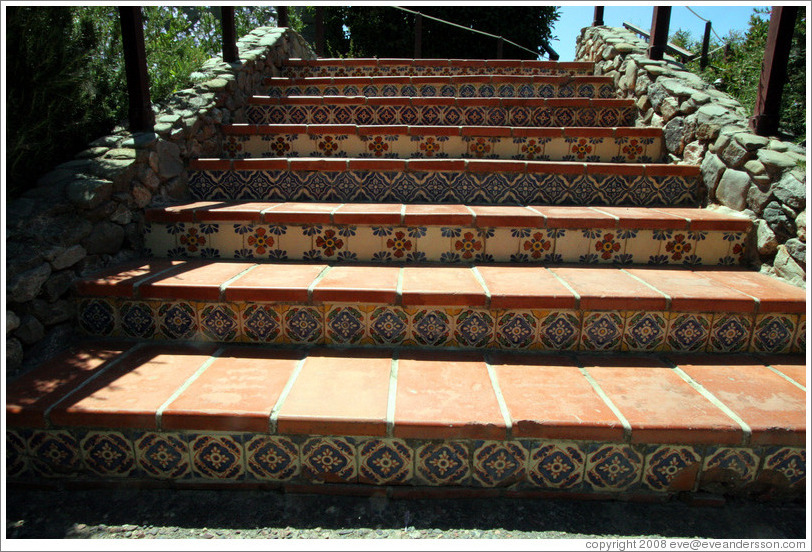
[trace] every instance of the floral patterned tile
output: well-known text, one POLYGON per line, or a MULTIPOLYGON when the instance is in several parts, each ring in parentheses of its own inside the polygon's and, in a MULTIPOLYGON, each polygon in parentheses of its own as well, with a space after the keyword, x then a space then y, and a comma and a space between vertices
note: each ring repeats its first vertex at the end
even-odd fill
POLYGON ((629 445, 615 444, 596 444, 588 447, 585 470, 585 480, 591 488, 597 491, 622 491, 626 490, 639 482, 643 471, 644 459, 643 455, 629 445))
POLYGON ((619 351, 624 334, 624 319, 621 312, 597 312, 583 311, 582 316, 582 325, 579 349, 589 351, 619 351))
POLYGON ((760 461, 760 457, 752 449, 720 447, 708 447, 703 462, 700 477, 700 488, 711 488, 715 485, 720 485, 724 488, 745 486, 755 480, 760 461))
POLYGON ((346 438, 336 437, 317 437, 308 440, 301 446, 301 457, 302 475, 309 480, 321 482, 355 483, 358 478, 358 462, 356 449, 352 441, 346 438))
POLYGON ((257 435, 247 439, 244 446, 247 475, 261 481, 286 481, 295 478, 301 471, 300 447, 289 438, 281 436, 257 435))
POLYGON ((189 434, 188 439, 192 470, 195 477, 212 480, 242 480, 245 473, 245 456, 242 444, 243 435, 189 434))
POLYGON ((398 439, 368 439, 358 443, 357 451, 359 470, 359 483, 379 485, 402 484, 410 484, 414 475, 414 452, 405 441, 398 439))
POLYGON ((707 345, 711 327, 712 314, 690 313, 680 313, 669 313, 668 331, 666 339, 666 350, 677 352, 683 352, 704 351, 707 345))
POLYGON ((696 485, 702 459, 701 453, 689 446, 666 445, 648 447, 642 479, 644 486, 654 491, 662 492, 693 491, 696 485))
POLYGON ((473 482, 484 487, 508 486, 525 479, 528 452, 520 443, 493 441, 475 441, 472 457, 472 468, 473 482))
POLYGON ((714 313, 713 318, 708 345, 708 352, 744 352, 748 350, 748 346, 751 340, 753 319, 752 315, 746 314, 714 313))
POLYGON ((668 314, 663 312, 627 311, 623 314, 625 319, 623 335, 621 346, 621 351, 661 351, 665 349, 666 338, 668 330, 668 314))
POLYGON ((581 444, 576 442, 560 441, 541 441, 533 444, 527 463, 527 478, 529 484, 545 489, 573 489, 579 487, 583 481, 585 472, 586 456, 581 444))
POLYGON ((784 353, 790 350, 797 326, 798 320, 798 315, 773 314, 758 314, 755 319, 750 347, 751 351, 769 353, 784 353))
POLYGON ((140 432, 133 437, 133 444, 137 465, 141 472, 152 478, 178 480, 185 479, 191 476, 191 464, 188 445, 185 434, 179 433, 168 433, 140 432))

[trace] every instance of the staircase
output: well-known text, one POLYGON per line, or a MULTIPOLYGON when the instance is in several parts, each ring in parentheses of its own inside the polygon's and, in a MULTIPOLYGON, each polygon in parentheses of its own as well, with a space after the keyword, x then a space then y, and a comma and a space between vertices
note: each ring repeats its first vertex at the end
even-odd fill
POLYGON ((303 492, 385 493, 394 497, 445 496, 451 493, 665 499, 685 490, 786 497, 802 493, 805 483, 805 292, 741 265, 751 226, 749 219, 704 207, 697 166, 665 164, 662 129, 636 127, 633 101, 616 98, 611 78, 592 75, 592 64, 531 61, 324 59, 289 61, 283 77, 267 78, 267 95, 250 98, 246 123, 222 126, 222 158, 193 160, 189 188, 194 202, 147 209, 146 257, 83 280, 77 286, 78 324, 89 337, 58 358, 12 383, 7 390, 7 475, 15 480, 56 479, 259 485, 303 492))

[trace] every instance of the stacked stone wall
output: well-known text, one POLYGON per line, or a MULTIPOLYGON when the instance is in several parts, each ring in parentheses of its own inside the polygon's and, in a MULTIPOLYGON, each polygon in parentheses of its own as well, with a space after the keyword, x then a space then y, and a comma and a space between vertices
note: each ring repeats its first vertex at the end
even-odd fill
POLYGON ((192 158, 220 156, 222 143, 220 124, 245 122, 243 110, 247 98, 262 91, 265 76, 280 76, 280 66, 290 57, 313 58, 317 57, 301 36, 286 29, 265 27, 253 31, 238 41, 241 62, 230 64, 218 57, 208 60, 192 77, 193 87, 175 93, 163 106, 154 107, 156 122, 153 133, 132 133, 121 127, 93 142, 73 160, 60 165, 34 183, 20 198, 6 203, 6 374, 13 374, 38 363, 74 339, 74 302, 71 294, 74 281, 101 268, 140 256, 143 243, 144 208, 149 206, 187 198, 187 162, 192 158))
POLYGON ((646 54, 649 44, 625 28, 587 27, 582 30, 576 45, 576 60, 596 62, 596 74, 613 76, 620 98, 635 98, 639 111, 638 126, 663 126, 665 144, 671 163, 700 164, 707 205, 712 208, 727 208, 747 214, 755 224, 748 250, 748 260, 765 272, 773 274, 801 287, 806 286, 806 150, 798 145, 772 137, 756 136, 748 127, 748 114, 739 102, 668 57, 661 61, 650 60, 646 54))

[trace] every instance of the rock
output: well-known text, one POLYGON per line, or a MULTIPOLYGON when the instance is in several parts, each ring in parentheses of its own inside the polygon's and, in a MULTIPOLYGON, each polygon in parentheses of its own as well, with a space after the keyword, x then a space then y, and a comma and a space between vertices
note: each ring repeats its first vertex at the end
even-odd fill
POLYGON ((42 287, 45 294, 46 299, 51 302, 55 301, 64 295, 71 287, 75 279, 75 277, 71 271, 62 271, 51 275, 51 276, 42 287))
POLYGON ((160 184, 160 179, 157 174, 153 170, 148 170, 142 181, 144 185, 148 189, 153 192, 157 190, 160 184))
POLYGON ((660 111, 662 115, 664 121, 669 121, 675 116, 679 109, 679 105, 677 101, 673 98, 668 97, 663 100, 660 105, 660 111))
POLYGON ((788 151, 788 147, 786 143, 781 141, 775 140, 769 140, 768 148, 777 152, 784 152, 788 151))
POLYGON ((806 214, 805 210, 798 214, 795 220, 796 225, 797 229, 797 235, 800 240, 805 243, 806 239, 806 214))
POLYGON ((764 166, 761 162, 756 159, 751 159, 744 164, 743 167, 751 176, 760 176, 766 174, 766 171, 764 166))
POLYGON ((119 203, 109 218, 111 222, 122 225, 128 225, 132 220, 133 215, 131 210, 126 207, 126 205, 119 203))
POLYGON ((701 142, 697 140, 685 145, 683 152, 683 162, 692 165, 698 165, 702 162, 705 151, 705 145, 701 142))
POLYGON ((45 335, 44 327, 33 315, 24 315, 21 319, 19 328, 14 332, 14 336, 18 338, 23 343, 27 345, 32 345, 41 339, 45 335))
POLYGON ((51 265, 54 270, 61 270, 72 266, 86 256, 86 250, 80 245, 73 245, 63 250, 52 259, 51 265))
POLYGON ((14 330, 20 325, 20 318, 12 311, 6 309, 6 335, 7 335, 14 330))
POLYGON ((180 150, 176 144, 162 140, 157 143, 156 151, 158 156, 158 171, 155 171, 163 178, 168 179, 176 176, 182 173, 184 167, 180 157, 180 150))
POLYGON ((22 366, 23 358, 24 358, 22 345, 19 340, 14 338, 6 339, 6 370, 13 372, 17 370, 22 366))
POLYGON ((57 216, 44 218, 40 217, 34 219, 30 226, 30 232, 46 243, 68 247, 75 245, 89 235, 93 227, 92 223, 74 214, 62 214, 57 216))
POLYGON ((805 254, 805 250, 806 244, 797 238, 790 239, 784 244, 788 252, 796 262, 798 262, 802 267, 806 265, 805 254))
POLYGON ((715 154, 709 153, 705 157, 700 168, 700 170, 703 182, 711 195, 711 198, 715 197, 715 191, 718 183, 723 173, 727 169, 724 164, 715 154))
POLYGON ((777 199, 794 210, 800 210, 806 205, 806 187, 804 183, 800 181, 791 173, 787 173, 782 177, 780 181, 773 186, 773 193, 777 199))
POLYGON ((805 278, 806 274, 804 268, 799 265, 792 257, 789 253, 785 245, 779 245, 774 262, 775 273, 797 286, 805 288, 805 278))
POLYGON ((759 220, 756 227, 756 240, 758 253, 762 256, 770 256, 776 253, 779 244, 774 233, 765 220, 759 220))
POLYGON ((796 161, 791 157, 784 153, 774 151, 769 149, 764 148, 757 151, 758 160, 773 174, 779 173, 786 169, 790 169, 796 167, 796 161))
POLYGON ((748 190, 747 199, 747 204, 748 208, 758 215, 762 214, 765 207, 772 199, 772 195, 770 191, 769 183, 765 186, 755 181, 754 181, 748 190))
POLYGON ((41 364, 69 346, 76 339, 73 323, 63 323, 50 328, 42 339, 29 352, 29 356, 24 363, 28 366, 36 366, 41 364))
POLYGON ((768 138, 745 132, 745 133, 736 134, 734 138, 737 143, 743 147, 748 151, 753 151, 767 146, 770 141, 768 138))
POLYGON ((44 263, 33 269, 18 274, 12 281, 8 283, 6 288, 7 296, 7 301, 17 303, 24 303, 30 301, 36 297, 40 291, 42 286, 47 280, 51 273, 51 268, 48 263, 44 263))
POLYGON ((121 143, 121 147, 126 148, 143 149, 148 147, 155 143, 158 139, 158 135, 153 132, 142 132, 133 134, 133 136, 125 140, 121 143))
POLYGON ((140 185, 134 185, 132 191, 132 193, 135 205, 139 208, 143 208, 150 204, 152 199, 152 195, 149 190, 145 187, 140 185))
POLYGON ((785 206, 776 201, 771 201, 765 207, 763 213, 763 218, 775 233, 779 241, 783 242, 791 238, 796 236, 795 214, 785 206))
POLYGON ((684 145, 683 134, 683 118, 679 117, 670 120, 663 129, 664 140, 667 151, 679 155, 683 150, 684 145))
POLYGON ((89 236, 83 240, 82 244, 86 250, 88 255, 99 254, 114 254, 120 249, 124 239, 124 229, 118 225, 107 221, 103 221, 96 224, 89 236))
POLYGON ((10 241, 5 244, 7 249, 6 254, 7 283, 21 273, 39 266, 44 260, 43 251, 30 245, 14 241, 10 241))
POLYGON ((723 174, 716 189, 716 198, 721 204, 729 207, 740 212, 746 205, 747 194, 751 184, 751 180, 747 173, 731 169, 725 169, 723 174))
POLYGON ((729 167, 736 168, 740 167, 750 158, 751 154, 734 140, 733 138, 721 152, 720 157, 729 167))
POLYGON ((86 209, 92 209, 100 205, 111 197, 114 184, 110 181, 88 177, 78 179, 69 183, 66 190, 67 197, 73 204, 86 209))
POLYGON ((75 306, 74 301, 65 299, 49 302, 42 299, 33 299, 27 306, 27 312, 37 318, 40 322, 46 326, 51 326, 69 320, 74 316, 75 310, 75 306))

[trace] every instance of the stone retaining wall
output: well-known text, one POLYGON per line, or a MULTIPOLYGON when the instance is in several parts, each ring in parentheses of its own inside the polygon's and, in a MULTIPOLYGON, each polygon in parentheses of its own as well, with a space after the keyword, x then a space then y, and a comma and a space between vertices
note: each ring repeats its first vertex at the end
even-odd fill
POLYGON ((728 208, 742 212, 754 221, 755 228, 749 246, 749 260, 763 271, 783 278, 800 287, 806 287, 805 244, 806 240, 806 150, 795 144, 753 134, 748 127, 748 115, 738 101, 713 87, 672 59, 653 61, 646 56, 648 43, 624 28, 586 27, 577 40, 576 61, 596 61, 596 74, 613 75, 620 98, 635 98, 641 115, 637 122, 638 126, 663 126, 666 149, 671 162, 700 164, 708 205, 712 208, 728 208))
POLYGON ((122 128, 93 142, 73 160, 60 165, 31 185, 21 198, 8 202, 6 209, 6 370, 9 375, 40 362, 71 341, 75 315, 71 286, 76 279, 103 267, 137 257, 142 247, 144 207, 187 198, 187 161, 196 157, 219 157, 222 141, 219 124, 245 122, 243 108, 247 97, 261 92, 263 77, 280 75, 280 67, 288 57, 312 59, 316 56, 301 36, 287 29, 264 27, 253 31, 238 41, 240 63, 228 64, 219 57, 208 60, 192 77, 193 87, 178 92, 156 111, 154 133, 132 133, 122 128))

